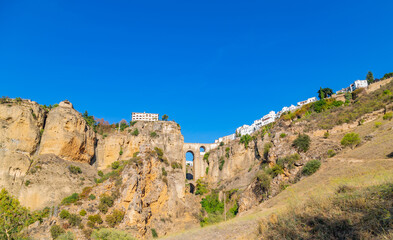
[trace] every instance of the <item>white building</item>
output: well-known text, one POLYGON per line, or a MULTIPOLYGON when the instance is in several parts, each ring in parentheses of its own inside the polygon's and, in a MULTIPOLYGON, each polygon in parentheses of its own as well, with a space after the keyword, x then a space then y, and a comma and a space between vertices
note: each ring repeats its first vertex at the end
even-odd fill
POLYGON ((232 135, 228 135, 220 138, 216 140, 215 139, 215 143, 218 143, 222 142, 226 143, 230 142, 230 141, 235 139, 236 137, 236 135, 234 134, 230 134, 232 135))
POLYGON ((346 88, 344 88, 336 92, 337 95, 340 94, 348 92, 351 92, 357 89, 362 88, 366 88, 368 87, 368 83, 367 80, 358 80, 354 81, 354 83, 350 84, 350 86, 346 88))
POLYGON ((250 125, 244 125, 236 129, 236 132, 241 135, 251 134, 261 128, 261 127, 273 122, 276 120, 276 116, 277 116, 274 111, 268 112, 270 113, 266 115, 261 118, 262 119, 255 120, 253 124, 249 126, 250 125))
POLYGON ((297 103, 298 106, 302 106, 313 102, 317 101, 317 98, 315 97, 311 97, 313 98, 308 98, 308 99, 297 103))
POLYGON ((158 121, 159 116, 158 114, 148 113, 139 113, 133 112, 132 115, 132 121, 158 121))
POLYGON ((186 165, 188 165, 192 167, 193 165, 193 161, 186 161, 186 165))
POLYGON ((365 88, 369 85, 368 84, 367 80, 357 80, 352 84, 350 86, 351 91, 353 91, 360 88, 365 88))
POLYGON ((299 108, 298 106, 291 105, 290 107, 286 107, 286 106, 282 108, 283 109, 276 114, 276 118, 279 118, 282 114, 287 112, 291 112, 299 108))

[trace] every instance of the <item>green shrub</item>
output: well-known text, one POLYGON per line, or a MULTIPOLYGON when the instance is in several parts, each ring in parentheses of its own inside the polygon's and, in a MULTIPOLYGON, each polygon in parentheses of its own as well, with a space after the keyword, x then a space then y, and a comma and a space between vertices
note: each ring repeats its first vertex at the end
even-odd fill
POLYGON ((123 153, 122 147, 121 146, 119 153, 120 157, 123 153))
POLYGON ((380 122, 375 122, 375 124, 374 124, 376 128, 378 128, 383 124, 380 122))
POLYGON ((94 230, 91 236, 92 239, 95 240, 136 240, 132 235, 124 231, 114 229, 100 228, 102 229, 94 230))
POLYGON ((207 174, 205 175, 208 175, 209 169, 209 167, 206 167, 205 173, 207 174))
POLYGON ((68 221, 71 226, 78 226, 80 225, 82 221, 81 217, 76 214, 70 214, 68 217, 68 221))
POLYGON ((201 204, 202 208, 209 214, 210 213, 220 213, 222 214, 224 210, 224 203, 218 200, 218 194, 214 193, 210 195, 208 195, 202 199, 201 204))
POLYGON ((172 162, 171 165, 171 167, 174 169, 178 169, 176 168, 182 169, 182 165, 180 163, 176 162, 172 162))
POLYGON ((235 204, 231 207, 227 213, 227 217, 230 218, 231 218, 235 217, 238 213, 239 206, 237 202, 235 202, 235 204))
POLYGON ((26 180, 25 185, 26 187, 30 185, 31 181, 30 183, 30 180, 26 180))
POLYGON ((229 158, 230 154, 230 149, 228 146, 225 150, 226 153, 225 154, 226 158, 229 158))
POLYGON ((219 146, 224 146, 224 142, 220 142, 219 146))
POLYGON ((69 211, 68 211, 64 209, 60 212, 59 217, 62 219, 67 219, 68 218, 70 214, 69 211))
POLYGON ((89 197, 90 200, 95 200, 96 198, 97 197, 93 194, 90 194, 89 197))
POLYGON ((61 203, 63 205, 67 205, 77 202, 79 200, 79 196, 78 193, 73 193, 72 195, 63 199, 61 203))
POLYGON ((327 139, 329 137, 330 133, 328 131, 324 133, 324 138, 327 139))
POLYGON ((219 161, 219 170, 221 171, 222 170, 225 163, 225 161, 223 157, 221 157, 219 161))
POLYGON ((137 128, 130 134, 133 136, 138 136, 139 134, 139 130, 137 128))
POLYGON ((336 153, 333 149, 329 149, 327 153, 329 158, 330 158, 336 155, 336 153))
POLYGON ((252 140, 252 137, 248 134, 241 136, 240 141, 240 143, 243 143, 245 148, 247 149, 250 141, 252 140))
POLYGON ((393 112, 389 112, 385 114, 384 113, 383 120, 390 120, 388 121, 392 120, 393 116, 393 112))
POLYGON ((71 173, 74 174, 78 174, 82 173, 82 170, 80 169, 81 168, 76 166, 70 165, 68 168, 71 173))
POLYGON ((310 137, 306 134, 299 134, 299 135, 294 141, 292 145, 293 146, 299 150, 297 151, 301 151, 305 152, 309 149, 311 141, 310 137))
POLYGON ((162 174, 163 176, 167 176, 167 172, 163 166, 162 168, 162 174))
POLYGON ((109 196, 105 194, 104 194, 100 196, 100 205, 99 203, 98 208, 101 212, 106 213, 107 213, 108 209, 113 206, 114 202, 114 200, 113 196, 109 196))
POLYGON ((70 231, 67 232, 62 234, 55 240, 75 240, 75 238, 72 232, 70 231))
POLYGON ((103 177, 104 175, 103 171, 99 170, 98 172, 98 176, 103 177))
POLYGON ((153 228, 151 229, 152 235, 153 238, 158 238, 158 235, 155 229, 153 228))
POLYGON ((118 169, 120 166, 120 162, 118 161, 116 161, 111 164, 111 168, 114 170, 118 169))
POLYGON ((130 126, 134 126, 137 122, 138 121, 131 121, 130 124, 130 126))
POLYGON ((98 214, 94 214, 96 215, 92 215, 88 216, 88 220, 95 224, 102 224, 103 222, 103 221, 100 215, 98 214))
POLYGON ((280 134, 280 138, 285 138, 287 135, 288 134, 282 133, 280 134))
POLYGON ((271 186, 271 178, 267 173, 263 171, 259 171, 257 175, 257 179, 259 183, 259 185, 262 191, 268 194, 270 190, 271 186))
POLYGON ((203 159, 205 161, 209 164, 209 158, 210 152, 208 152, 204 154, 203 159))
POLYGON ((85 216, 87 214, 86 210, 83 209, 79 212, 80 216, 85 216))
POLYGON ((50 229, 51 236, 53 239, 57 239, 58 237, 64 233, 65 233, 65 230, 58 225, 56 224, 54 225, 52 225, 50 229))
POLYGON ((208 216, 201 219, 200 223, 202 227, 203 226, 214 223, 219 222, 223 220, 224 204, 223 202, 219 201, 218 196, 216 193, 212 193, 214 194, 209 195, 202 199, 201 203, 202 209, 206 212, 208 216))
POLYGON ((321 166, 321 162, 318 160, 310 160, 312 161, 307 162, 305 166, 304 166, 302 170, 302 174, 307 176, 311 175, 317 171, 320 167, 321 166))
POLYGON ((203 182, 202 180, 198 179, 196 183, 196 188, 195 195, 202 195, 208 192, 207 183, 203 182))
POLYGON ((279 175, 279 174, 283 174, 284 172, 283 168, 279 165, 277 164, 276 164, 272 167, 271 171, 272 169, 272 176, 275 177, 279 175))
POLYGON ((282 168, 287 167, 285 168, 292 169, 294 167, 294 163, 298 160, 300 159, 300 155, 297 153, 290 155, 283 157, 285 158, 280 158, 277 160, 277 164, 282 168))
POLYGON ((113 213, 106 216, 106 220, 107 224, 111 227, 114 227, 119 224, 123 220, 125 213, 125 212, 116 209, 112 212, 113 213))
POLYGON ((159 136, 158 135, 157 133, 153 131, 154 132, 150 132, 150 136, 151 138, 155 138, 159 136))
POLYGON ((157 155, 160 159, 162 158, 164 154, 162 149, 157 147, 154 148, 154 149, 157 155))
POLYGON ((352 148, 360 144, 361 140, 358 134, 351 132, 352 133, 348 133, 342 138, 341 143, 344 146, 348 146, 352 148))
POLYGON ((264 146, 264 150, 263 154, 265 159, 269 158, 268 157, 269 152, 272 146, 273 146, 271 142, 267 142, 269 143, 265 143, 264 146))

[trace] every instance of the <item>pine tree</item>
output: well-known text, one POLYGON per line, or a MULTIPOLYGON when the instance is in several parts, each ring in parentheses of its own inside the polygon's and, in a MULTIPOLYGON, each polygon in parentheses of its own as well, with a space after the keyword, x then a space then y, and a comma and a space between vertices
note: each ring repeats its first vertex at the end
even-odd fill
POLYGON ((367 74, 366 79, 369 85, 370 84, 374 82, 374 77, 372 72, 370 70, 367 74))

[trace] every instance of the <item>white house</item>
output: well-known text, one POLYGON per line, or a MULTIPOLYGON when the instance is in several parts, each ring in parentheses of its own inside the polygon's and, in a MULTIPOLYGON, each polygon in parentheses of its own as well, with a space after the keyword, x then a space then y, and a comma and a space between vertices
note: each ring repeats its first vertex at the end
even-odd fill
POLYGON ((276 120, 276 113, 273 111, 272 111, 268 114, 264 116, 260 119, 254 121, 252 125, 244 125, 236 129, 236 132, 241 135, 251 134, 261 128, 261 127, 273 122, 276 120))
POLYGON ((360 88, 365 88, 369 85, 368 84, 367 80, 357 80, 352 84, 350 85, 351 91, 353 91, 360 88))
POLYGON ((368 87, 368 83, 367 80, 358 80, 354 81, 354 83, 350 84, 350 86, 346 88, 344 88, 336 92, 337 95, 340 94, 348 92, 351 92, 357 89, 362 88, 366 88, 368 87))
POLYGON ((299 108, 299 106, 297 106, 291 105, 290 107, 286 107, 286 106, 282 108, 283 109, 276 114, 276 118, 279 118, 282 114, 287 112, 291 112, 299 108))
POLYGON ((315 97, 311 97, 313 98, 308 98, 308 99, 297 103, 298 106, 302 106, 307 104, 313 102, 317 101, 317 98, 315 97))
POLYGON ((132 115, 132 121, 158 121, 159 116, 158 114, 148 113, 139 113, 133 112, 132 115))

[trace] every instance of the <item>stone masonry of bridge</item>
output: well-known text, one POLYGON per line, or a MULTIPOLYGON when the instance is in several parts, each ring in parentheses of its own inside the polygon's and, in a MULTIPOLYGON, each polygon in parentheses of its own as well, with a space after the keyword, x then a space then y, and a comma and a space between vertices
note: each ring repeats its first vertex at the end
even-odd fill
POLYGON ((205 176, 206 172, 206 167, 208 167, 208 165, 203 159, 204 154, 217 147, 218 147, 218 144, 214 143, 213 144, 193 143, 184 143, 183 148, 183 167, 185 177, 186 175, 186 155, 187 151, 192 153, 194 157, 193 164, 193 179, 196 180, 200 178, 205 176), (204 148, 204 151, 200 151, 201 148, 204 148))

